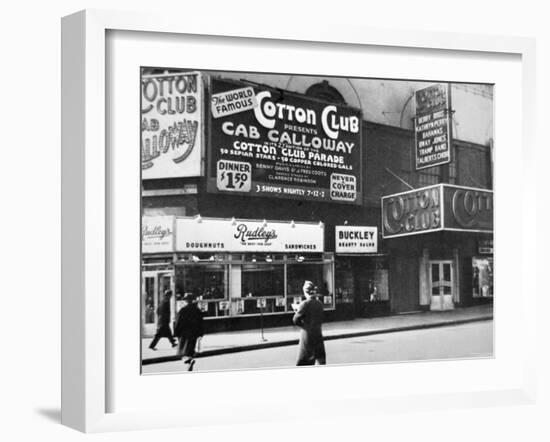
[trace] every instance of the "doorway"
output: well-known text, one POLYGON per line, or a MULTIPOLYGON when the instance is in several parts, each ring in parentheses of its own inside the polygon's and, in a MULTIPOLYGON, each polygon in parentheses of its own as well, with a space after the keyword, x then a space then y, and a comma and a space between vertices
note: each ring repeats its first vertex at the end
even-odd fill
POLYGON ((430 289, 431 297, 430 310, 451 310, 454 308, 453 295, 454 279, 452 261, 450 260, 437 260, 439 261, 430 260, 430 289))
MULTIPOLYGON (((173 272, 167 271, 144 271, 142 275, 142 333, 145 337, 155 335, 157 323, 157 309, 165 290, 169 289, 173 290, 173 272)), ((172 307, 172 317, 174 312, 172 307)), ((172 296, 172 303, 174 299, 172 296)))

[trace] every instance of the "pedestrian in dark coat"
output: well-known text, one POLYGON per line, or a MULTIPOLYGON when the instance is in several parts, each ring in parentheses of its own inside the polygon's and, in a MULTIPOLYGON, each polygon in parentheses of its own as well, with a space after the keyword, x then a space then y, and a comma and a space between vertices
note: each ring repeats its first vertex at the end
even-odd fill
POLYGON ((177 345, 170 328, 171 306, 170 306, 172 291, 168 289, 164 293, 163 298, 160 304, 157 309, 157 330, 155 335, 152 341, 149 346, 150 349, 155 350, 156 345, 161 338, 164 337, 168 338, 173 348, 177 345))
POLYGON ((293 320, 294 324, 301 328, 297 366, 310 365, 315 365, 316 361, 320 365, 326 365, 326 356, 324 342, 322 333, 323 311, 323 304, 314 297, 313 288, 315 287, 311 281, 305 281, 303 291, 306 299, 296 306, 296 310, 293 320))
POLYGON ((179 341, 178 350, 178 356, 184 359, 184 362, 189 365, 188 371, 192 371, 195 361, 194 359, 197 340, 204 335, 203 320, 203 315, 194 301, 194 296, 190 293, 186 293, 183 297, 184 305, 178 313, 175 326, 174 332, 179 341))

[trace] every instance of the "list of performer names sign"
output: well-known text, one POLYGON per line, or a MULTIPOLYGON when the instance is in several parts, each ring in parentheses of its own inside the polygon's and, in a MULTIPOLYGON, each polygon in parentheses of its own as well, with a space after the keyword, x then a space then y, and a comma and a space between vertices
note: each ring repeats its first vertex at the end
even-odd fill
POLYGON ((447 86, 442 84, 437 84, 415 92, 416 103, 415 136, 416 170, 447 163, 451 161, 450 150, 450 119, 448 108, 447 86))
POLYGON ((270 196, 356 204, 361 203, 361 115, 359 110, 320 101, 288 92, 258 87, 247 87, 242 83, 231 80, 213 79, 211 83, 210 138, 207 188, 211 192, 232 192, 256 196, 270 196))

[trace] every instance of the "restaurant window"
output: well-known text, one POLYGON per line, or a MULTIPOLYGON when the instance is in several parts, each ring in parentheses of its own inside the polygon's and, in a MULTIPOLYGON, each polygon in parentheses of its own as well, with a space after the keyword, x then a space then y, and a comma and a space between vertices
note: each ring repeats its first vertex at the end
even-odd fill
POLYGON ((334 308, 333 265, 333 258, 332 254, 304 255, 264 254, 220 254, 213 257, 198 255, 194 261, 194 255, 184 255, 176 268, 176 300, 178 307, 185 292, 192 292, 196 297, 198 306, 206 317, 216 317, 265 314, 292 312, 292 304, 303 299, 302 288, 305 280, 311 280, 316 287, 318 298, 327 309, 334 308))
POLYGON ((493 297, 493 259, 488 257, 474 257, 472 259, 473 281, 472 279, 473 292, 472 294, 474 298, 488 298, 493 297))
POLYGON ((258 314, 281 313, 286 312, 284 295, 279 297, 263 298, 247 297, 240 300, 233 300, 233 302, 237 302, 238 309, 237 314, 258 314))
POLYGON ((306 280, 312 281, 315 286, 319 286, 322 282, 323 277, 322 272, 322 264, 315 263, 313 264, 305 264, 297 263, 295 264, 288 264, 287 269, 287 288, 289 297, 301 297, 303 294, 303 285, 306 280))
POLYGON ((244 263, 241 268, 241 300, 236 301, 241 303, 237 305, 237 314, 241 313, 248 314, 285 312, 284 291, 284 265, 281 263, 272 264, 265 261, 265 258, 257 258, 261 261, 252 263, 244 263))
POLYGON ((252 263, 250 264, 243 264, 242 269, 242 297, 269 297, 284 296, 284 269, 283 265, 270 265, 265 263, 257 264, 252 263))
POLYGON ((223 303, 227 298, 227 265, 219 263, 188 263, 190 264, 176 266, 176 306, 181 307, 181 299, 185 293, 191 292, 195 297, 198 305, 203 312, 205 316, 225 316, 229 315, 229 309, 228 305, 223 303))
POLYGON ((333 273, 332 268, 332 262, 324 262, 320 259, 316 262, 307 262, 304 257, 297 256, 294 262, 290 261, 287 265, 287 303, 289 310, 293 304, 297 303, 304 299, 303 294, 303 289, 304 281, 309 280, 314 284, 317 297, 326 307, 333 307, 334 303, 333 273))
POLYGON ((194 294, 197 299, 206 300, 217 300, 224 299, 226 291, 225 282, 225 265, 221 264, 203 264, 199 265, 192 265, 184 266, 183 271, 183 277, 181 290, 178 290, 180 294, 190 292, 194 294))

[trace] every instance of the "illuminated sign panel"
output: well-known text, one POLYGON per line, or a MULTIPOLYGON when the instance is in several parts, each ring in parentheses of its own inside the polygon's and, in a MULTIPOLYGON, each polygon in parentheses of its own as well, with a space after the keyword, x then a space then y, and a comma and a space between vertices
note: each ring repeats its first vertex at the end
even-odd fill
POLYGON ((493 192, 485 189, 479 189, 443 184, 432 186, 383 197, 382 202, 382 219, 383 237, 387 238, 445 230, 460 231, 493 232, 493 192))

